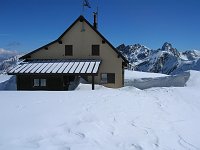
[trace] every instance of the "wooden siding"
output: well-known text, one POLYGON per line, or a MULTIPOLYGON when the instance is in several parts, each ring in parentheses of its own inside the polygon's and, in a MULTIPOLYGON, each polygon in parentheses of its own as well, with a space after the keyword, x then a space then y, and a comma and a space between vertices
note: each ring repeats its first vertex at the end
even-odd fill
POLYGON ((46 76, 42 75, 28 75, 30 76, 24 75, 17 75, 17 90, 46 90, 55 91, 68 90, 68 88, 67 83, 64 84, 63 80, 64 78, 65 80, 65 82, 70 80, 71 76, 69 79, 66 79, 67 78, 70 76, 65 76, 65 78, 62 77, 64 76, 53 75, 49 76, 45 75, 46 76), (34 87, 33 84, 34 79, 46 79, 46 87, 34 87))

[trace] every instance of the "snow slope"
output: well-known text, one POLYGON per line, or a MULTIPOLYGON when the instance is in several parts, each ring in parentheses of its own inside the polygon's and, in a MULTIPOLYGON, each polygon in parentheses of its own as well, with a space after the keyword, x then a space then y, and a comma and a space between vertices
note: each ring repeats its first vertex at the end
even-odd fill
POLYGON ((1 48, 0 49, 0 84, 1 82, 1 78, 2 78, 1 74, 6 74, 7 71, 11 69, 11 68, 15 66, 20 62, 19 59, 23 54, 15 50, 8 50, 1 48))
POLYGON ((174 75, 167 75, 156 73, 148 73, 135 71, 125 70, 125 75, 126 77, 124 82, 125 84, 125 86, 133 86, 139 89, 146 89, 154 87, 184 87, 190 76, 190 72, 185 72, 180 74, 174 75))
POLYGON ((0 74, 0 83, 4 82, 8 80, 13 76, 5 74, 0 74))
POLYGON ((5 91, 10 90, 16 90, 17 89, 16 82, 16 77, 11 75, 4 74, 0 74, 0 91, 3 90, 7 90, 5 91))
POLYGON ((137 71, 125 70, 125 79, 131 80, 145 78, 151 78, 162 77, 166 77, 169 75, 159 73, 145 72, 137 71))
POLYGON ((91 91, 91 85, 81 84, 76 91, 62 92, 21 92, 17 91, 7 92, 4 91, 0 92, 0 150, 30 150, 34 149, 39 150, 126 150, 192 150, 200 150, 200 97, 199 89, 200 91, 200 72, 192 71, 186 87, 166 88, 153 88, 145 90, 140 90, 133 87, 126 87, 119 89, 111 89, 100 86, 96 86, 96 91, 91 91))

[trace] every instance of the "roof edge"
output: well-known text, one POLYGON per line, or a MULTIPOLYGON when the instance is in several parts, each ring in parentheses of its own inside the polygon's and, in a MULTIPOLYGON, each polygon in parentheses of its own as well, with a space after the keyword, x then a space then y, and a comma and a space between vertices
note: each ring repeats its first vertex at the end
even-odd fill
POLYGON ((129 63, 129 61, 115 48, 102 34, 89 23, 90 22, 86 20, 84 16, 80 15, 69 27, 60 37, 57 37, 59 38, 55 40, 35 50, 30 52, 31 53, 26 54, 18 59, 25 59, 30 55, 44 48, 49 46, 50 45, 60 41, 65 34, 80 20, 82 20, 86 22, 101 38, 115 51, 118 55, 119 56, 125 61, 123 62, 129 63))
POLYGON ((20 59, 25 59, 30 55, 46 47, 48 47, 48 46, 57 42, 59 42, 60 39, 73 27, 76 23, 78 21, 82 18, 84 18, 81 14, 68 28, 60 37, 53 41, 49 43, 34 50, 26 54, 19 58, 20 59))

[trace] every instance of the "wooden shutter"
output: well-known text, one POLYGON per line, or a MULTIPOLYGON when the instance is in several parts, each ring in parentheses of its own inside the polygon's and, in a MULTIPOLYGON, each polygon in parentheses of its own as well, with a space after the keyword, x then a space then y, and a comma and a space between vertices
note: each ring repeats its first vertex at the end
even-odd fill
POLYGON ((107 76, 107 83, 115 83, 115 73, 108 73, 107 76))
POLYGON ((92 45, 92 56, 99 56, 100 54, 100 45, 92 45))
POLYGON ((73 54, 73 45, 65 45, 65 56, 72 56, 73 54))

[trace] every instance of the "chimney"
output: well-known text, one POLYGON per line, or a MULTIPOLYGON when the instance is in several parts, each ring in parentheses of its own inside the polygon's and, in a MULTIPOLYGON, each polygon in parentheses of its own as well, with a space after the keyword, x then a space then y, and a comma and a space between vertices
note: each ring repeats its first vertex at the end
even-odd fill
POLYGON ((97 30, 98 25, 97 20, 97 12, 93 12, 94 18, 94 20, 93 27, 97 30))

